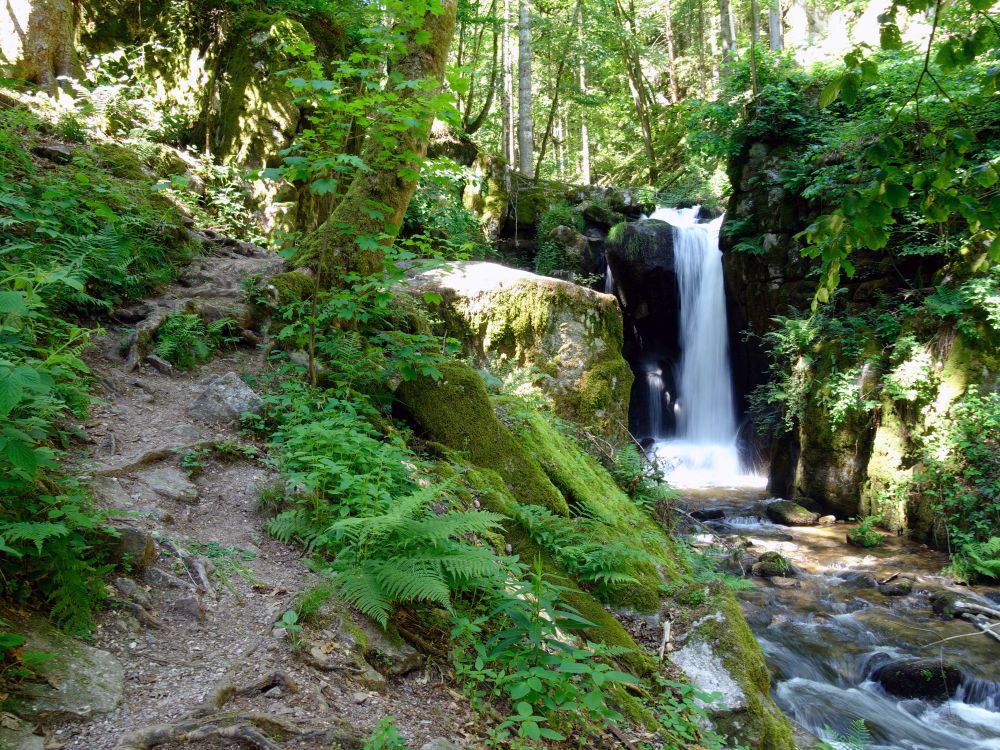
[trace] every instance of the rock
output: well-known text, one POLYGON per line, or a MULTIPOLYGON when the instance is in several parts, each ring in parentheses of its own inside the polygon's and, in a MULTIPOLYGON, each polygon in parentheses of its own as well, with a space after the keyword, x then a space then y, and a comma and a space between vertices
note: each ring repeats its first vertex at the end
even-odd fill
POLYGON ((771 576, 769 579, 770 583, 777 588, 782 589, 800 588, 801 584, 799 581, 793 578, 782 576, 771 576))
POLYGON ((385 676, 364 661, 361 665, 362 672, 354 678, 361 685, 367 688, 381 693, 386 691, 388 687, 388 682, 385 676))
POLYGON ((142 570, 149 566, 156 558, 156 551, 153 537, 147 532, 129 525, 117 525, 113 527, 119 535, 113 544, 112 555, 116 562, 127 564, 136 570, 142 570))
POLYGON ((144 361, 160 373, 165 375, 172 376, 174 372, 174 369, 170 362, 169 362, 155 354, 148 354, 144 361))
POLYGON ((41 618, 31 618, 25 621, 13 623, 13 630, 26 636, 25 648, 49 653, 52 657, 37 667, 36 671, 41 679, 25 684, 18 697, 19 713, 27 720, 42 720, 90 719, 97 714, 109 712, 117 706, 123 694, 123 671, 120 662, 108 652, 91 647, 57 631, 41 618))
POLYGON ((499 364, 533 367, 548 377, 539 377, 533 385, 550 401, 559 415, 574 420, 605 435, 623 437, 633 376, 621 353, 623 342, 622 318, 616 298, 567 282, 485 262, 451 262, 433 270, 412 272, 401 286, 421 302, 428 291, 442 297, 435 311, 450 334, 462 340, 464 350, 484 367, 499 364))
POLYGON ((766 578, 781 577, 790 577, 794 575, 794 570, 786 560, 779 561, 761 561, 753 564, 750 569, 753 576, 766 578))
POLYGON ((149 594, 130 578, 120 577, 113 581, 114 586, 126 600, 132 601, 147 609, 151 609, 152 603, 149 594))
POLYGON ((130 508, 133 504, 133 500, 121 485, 117 479, 111 477, 95 476, 90 481, 90 488, 92 493, 102 506, 108 508, 130 508))
POLYGON ((198 503, 198 492, 197 488, 187 475, 179 469, 169 466, 160 466, 143 471, 137 475, 138 479, 155 492, 162 497, 184 503, 193 504, 198 503))
POLYGON ((837 521, 836 517, 833 515, 825 515, 819 517, 817 521, 817 525, 823 526, 836 525, 837 521))
POLYGON ((576 210, 581 212, 587 222, 604 229, 609 229, 613 226, 625 220, 625 216, 612 210, 606 206, 593 201, 585 201, 577 206, 576 210))
POLYGON ((183 616, 203 623, 206 619, 206 612, 199 597, 196 594, 179 598, 173 603, 172 608, 174 612, 183 616))
POLYGON ((880 593, 886 596, 905 596, 911 594, 913 587, 913 581, 906 578, 899 578, 884 584, 879 584, 878 589, 880 593))
MULTIPOLYGON (((13 720, 11 724, 16 723, 16 727, 8 727, 0 723, 0 748, 7 750, 45 750, 45 739, 32 733, 32 728, 16 720, 16 716, 10 715, 13 720)), ((0 717, 0 721, 4 721, 5 717, 0 717)))
POLYGON ((789 526, 811 526, 816 524, 820 518, 819 514, 808 510, 799 504, 791 501, 783 500, 766 505, 766 514, 773 523, 789 526))
POLYGON ((420 750, 461 750, 462 746, 441 737, 433 739, 422 746, 420 750))
POLYGON ((960 670, 952 664, 934 659, 919 659, 891 663, 876 670, 872 676, 873 680, 881 685, 888 693, 905 698, 945 698, 953 694, 963 680, 960 670))
POLYGON ((946 617, 953 618, 957 616, 956 603, 967 601, 967 598, 956 592, 945 590, 941 590, 934 593, 931 598, 932 609, 937 614, 946 617))
POLYGON ((211 378, 207 381, 201 395, 188 407, 187 412, 192 417, 209 423, 237 425, 243 413, 259 413, 263 407, 263 400, 239 378, 237 373, 231 371, 222 375, 211 378))
POLYGON ((571 227, 560 225, 552 229, 547 237, 559 245, 565 257, 573 262, 577 269, 585 271, 593 267, 597 259, 593 257, 588 239, 582 234, 571 227))
POLYGON ((68 164, 72 161, 73 151, 69 148, 65 146, 56 144, 37 144, 30 149, 32 153, 39 157, 58 164, 68 164))
POLYGON ((718 520, 725 518, 725 512, 720 509, 698 509, 700 510, 695 510, 690 513, 691 517, 701 521, 718 520))

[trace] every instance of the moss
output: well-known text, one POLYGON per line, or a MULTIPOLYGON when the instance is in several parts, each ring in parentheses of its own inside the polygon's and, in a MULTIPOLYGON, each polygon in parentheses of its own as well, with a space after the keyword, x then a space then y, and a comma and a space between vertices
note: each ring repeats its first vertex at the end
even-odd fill
POLYGON ((794 750, 791 725, 770 698, 770 676, 761 650, 743 616, 738 602, 732 591, 721 582, 717 581, 710 585, 709 607, 722 616, 717 618, 709 618, 690 635, 688 639, 704 637, 743 693, 745 705, 741 708, 716 717, 717 730, 753 750, 794 750))
POLYGON ((912 470, 904 467, 908 447, 903 424, 894 404, 887 397, 883 397, 881 405, 881 417, 874 436, 872 451, 867 467, 867 474, 861 496, 861 510, 864 515, 882 515, 882 527, 894 532, 902 531, 908 526, 906 502, 907 489, 912 478, 912 470))
POLYGON ((94 145, 93 149, 103 167, 116 177, 135 180, 148 178, 142 162, 134 149, 113 143, 101 143, 94 145))
MULTIPOLYGON (((580 589, 559 566, 547 551, 535 544, 524 530, 509 520, 505 525, 506 539, 512 549, 525 562, 541 559, 546 577, 564 587, 561 597, 583 617, 593 623, 594 627, 584 629, 581 633, 589 640, 625 649, 626 653, 618 658, 637 676, 646 677, 656 672, 656 664, 631 637, 614 616, 609 613, 594 597, 580 589)), ((502 479, 496 472, 486 469, 470 469, 467 474, 467 481, 477 492, 481 504, 489 510, 506 515, 510 514, 515 500, 507 489, 502 479)))
POLYGON ((315 284, 313 277, 301 272, 293 271, 278 274, 269 279, 268 283, 275 288, 277 295, 277 304, 281 306, 307 298, 312 294, 315 284))
POLYGON ((436 381, 428 376, 402 383, 397 391, 397 397, 418 424, 432 439, 464 454, 474 465, 496 471, 519 501, 543 506, 562 515, 568 515, 569 510, 565 500, 537 463, 514 439, 510 432, 497 418, 490 403, 482 379, 474 369, 461 362, 450 362, 440 365, 441 379, 436 381))

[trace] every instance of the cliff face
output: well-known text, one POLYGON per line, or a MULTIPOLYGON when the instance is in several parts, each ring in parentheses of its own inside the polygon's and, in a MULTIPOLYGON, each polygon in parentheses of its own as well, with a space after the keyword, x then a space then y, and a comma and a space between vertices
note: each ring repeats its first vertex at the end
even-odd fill
POLYGON ((816 285, 818 261, 801 257, 802 241, 796 237, 818 216, 834 207, 818 199, 807 199, 795 188, 794 167, 802 154, 800 146, 751 143, 729 165, 733 191, 722 232, 723 261, 734 331, 750 330, 750 343, 734 343, 735 380, 747 390, 760 386, 782 389, 781 414, 776 414, 764 439, 770 454, 770 492, 785 497, 809 497, 840 517, 879 515, 885 528, 908 532, 924 540, 941 543, 942 518, 917 482, 923 447, 936 441, 968 389, 996 390, 998 386, 997 331, 987 320, 970 325, 918 302, 934 293, 955 295, 972 272, 942 256, 911 257, 890 247, 878 253, 855 252, 856 275, 844 281, 836 300, 810 319, 809 311, 816 285), (789 331, 785 318, 797 318, 807 336, 792 358, 776 369, 765 350, 778 348, 772 332, 789 331))

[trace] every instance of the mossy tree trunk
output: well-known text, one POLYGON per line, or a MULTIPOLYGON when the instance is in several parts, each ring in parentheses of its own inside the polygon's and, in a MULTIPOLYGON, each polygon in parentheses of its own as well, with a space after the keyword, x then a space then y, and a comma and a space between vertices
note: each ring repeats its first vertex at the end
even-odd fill
POLYGON ((13 65, 13 75, 36 85, 51 94, 55 94, 59 77, 76 77, 80 70, 75 47, 76 30, 79 14, 75 0, 29 0, 25 2, 4 3, 0 10, 3 15, 0 27, 3 31, 3 54, 13 65))
MULTIPOLYGON (((343 199, 330 216, 306 241, 299 260, 316 271, 321 284, 329 285, 343 275, 353 273, 368 275, 375 273, 383 266, 385 246, 395 238, 415 189, 421 163, 426 154, 432 118, 427 116, 419 125, 384 134, 395 139, 383 138, 370 131, 361 157, 369 169, 356 175, 343 199), (359 241, 361 237, 377 241, 359 241)), ((409 35, 404 55, 392 67, 387 87, 395 99, 392 106, 399 111, 425 110, 418 98, 428 96, 427 88, 419 86, 399 85, 399 82, 431 81, 440 86, 455 25, 457 0, 442 0, 434 13, 430 11, 409 35)))

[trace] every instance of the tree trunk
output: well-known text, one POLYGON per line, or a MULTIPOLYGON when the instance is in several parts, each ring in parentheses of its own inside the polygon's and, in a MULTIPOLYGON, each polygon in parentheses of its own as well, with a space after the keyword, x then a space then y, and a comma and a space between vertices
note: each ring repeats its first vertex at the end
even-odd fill
POLYGON ((636 29, 634 7, 630 2, 628 9, 624 8, 619 0, 615 0, 614 7, 616 18, 622 25, 624 32, 621 43, 624 67, 627 81, 643 136, 643 144, 648 164, 649 183, 655 184, 658 178, 658 174, 652 127, 652 116, 636 40, 636 29))
POLYGON ((670 0, 664 0, 664 33, 667 57, 667 62, 669 78, 669 87, 671 99, 674 104, 680 102, 679 87, 677 76, 677 70, 674 51, 674 39, 672 19, 672 12, 670 0))
POLYGON ((781 11, 780 0, 771 0, 771 4, 769 10, 769 39, 771 51, 775 52, 779 51, 783 48, 781 11))
MULTIPOLYGON (((581 140, 581 177, 583 184, 587 185, 591 184, 590 146, 586 114, 586 106, 582 106, 580 116, 581 140)), ((578 41, 580 48, 578 55, 579 75, 579 88, 581 95, 586 95, 587 91, 585 62, 583 52, 583 14, 582 9, 578 21, 578 41)))
POLYGON ((519 85, 518 130, 519 170, 526 176, 531 177, 533 166, 533 124, 532 101, 532 61, 531 38, 531 13, 530 0, 519 0, 519 60, 518 71, 519 85))
POLYGON ((10 61, 12 67, 8 70, 6 65, 0 65, 0 73, 34 83, 50 94, 55 94, 59 85, 58 77, 78 78, 80 71, 76 50, 76 28, 79 18, 74 0, 29 0, 25 2, 4 2, 0 10, 0 60, 10 61))
POLYGON ((699 78, 701 89, 700 96, 705 97, 707 93, 707 73, 705 43, 705 23, 704 0, 698 0, 698 39, 699 61, 699 78))
MULTIPOLYGON (((419 125, 395 132, 396 141, 387 155, 382 142, 369 136, 362 156, 369 169, 356 174, 345 196, 328 219, 306 240, 298 261, 313 268, 321 285, 330 286, 339 275, 355 273, 365 276, 376 273, 382 268, 385 248, 394 240, 416 186, 422 160, 426 155, 431 122, 428 116, 419 125), (360 244, 362 237, 374 241, 360 244)), ((405 81, 426 80, 440 86, 455 26, 457 0, 441 0, 439 13, 428 12, 408 35, 404 56, 392 65, 387 85, 397 98, 396 107, 404 108, 408 105, 419 111, 421 98, 430 96, 422 87, 397 87, 396 78, 405 81), (427 38, 422 45, 416 41, 418 36, 427 38)))
POLYGON ((720 21, 722 44, 722 49, 723 63, 728 62, 735 54, 736 46, 736 39, 731 4, 730 0, 719 0, 720 21))
POLYGON ((751 0, 751 36, 750 59, 751 81, 751 91, 755 99, 759 91, 758 81, 757 50, 759 39, 759 17, 760 13, 758 0, 751 0))
POLYGON ((503 83, 501 99, 501 104, 503 111, 503 121, 501 129, 502 144, 501 149, 505 162, 504 168, 505 186, 510 189, 510 171, 514 164, 514 128, 513 105, 513 68, 510 30, 511 26, 510 0, 504 0, 504 14, 502 34, 502 55, 503 83))

